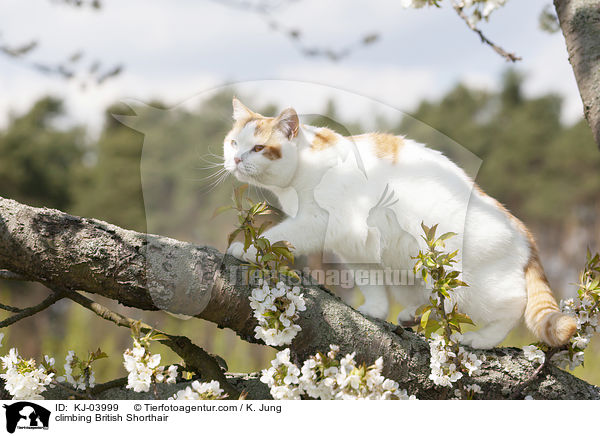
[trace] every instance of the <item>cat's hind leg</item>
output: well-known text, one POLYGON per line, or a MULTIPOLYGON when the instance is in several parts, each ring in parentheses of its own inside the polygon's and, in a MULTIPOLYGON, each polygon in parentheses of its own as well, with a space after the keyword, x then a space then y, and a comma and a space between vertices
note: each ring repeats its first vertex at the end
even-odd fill
POLYGON ((385 285, 369 284, 366 285, 362 284, 359 288, 364 297, 364 302, 357 310, 366 315, 383 320, 387 319, 389 312, 389 304, 388 297, 385 285))
POLYGON ((427 302, 429 294, 422 285, 418 284, 412 285, 398 285, 390 287, 390 294, 405 308, 398 314, 397 321, 399 325, 409 326, 415 324, 416 320, 416 313, 417 309, 427 302))
POLYGON ((464 333, 461 342, 462 344, 470 346, 477 349, 489 349, 495 347, 505 339, 508 334, 517 324, 520 320, 521 317, 519 313, 519 316, 511 319, 501 319, 492 321, 478 330, 464 333))
POLYGON ((405 327, 413 325, 417 323, 416 312, 420 306, 409 306, 404 309, 398 314, 397 321, 398 324, 405 327))
POLYGON ((378 280, 384 276, 376 274, 384 269, 380 265, 374 264, 353 263, 347 265, 352 271, 355 285, 359 288, 364 297, 364 302, 357 310, 366 315, 385 320, 389 313, 389 302, 387 290, 384 280, 378 280))

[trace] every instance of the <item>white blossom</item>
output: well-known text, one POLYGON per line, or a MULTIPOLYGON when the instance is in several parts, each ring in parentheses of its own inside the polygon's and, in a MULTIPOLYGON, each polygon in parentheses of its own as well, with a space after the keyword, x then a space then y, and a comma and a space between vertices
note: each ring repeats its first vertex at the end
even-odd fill
POLYGON ((301 327, 293 323, 298 317, 298 312, 303 311, 306 309, 304 300, 299 287, 295 286, 291 288, 280 280, 274 287, 270 287, 267 281, 261 281, 258 288, 253 289, 249 298, 251 307, 259 325, 255 329, 255 338, 262 340, 266 345, 277 346, 291 343, 294 338, 301 329, 301 327))
POLYGON ((192 382, 192 384, 184 389, 177 392, 177 393, 168 399, 172 400, 216 400, 225 398, 224 392, 221 388, 219 382, 214 380, 202 383, 196 380, 192 382))
MULTIPOLYGON (((561 300, 560 305, 561 311, 566 314, 575 318, 577 325, 577 331, 568 344, 568 349, 555 353, 552 358, 552 363, 561 368, 568 368, 572 370, 584 363, 584 353, 590 342, 592 336, 600 331, 599 324, 600 308, 588 293, 582 292, 577 299, 570 298, 561 300)), ((586 282, 582 279, 581 287, 585 288, 586 282)))
POLYGON ((397 382, 386 378, 380 373, 383 369, 383 359, 379 357, 372 366, 368 367, 357 365, 354 353, 348 354, 338 360, 337 355, 339 347, 331 345, 328 354, 317 353, 304 361, 301 370, 290 361, 290 350, 286 349, 278 353, 275 359, 271 363, 271 367, 262 371, 261 381, 269 386, 271 394, 275 399, 300 399, 304 397, 326 400, 335 399, 339 400, 374 399, 416 399, 407 394, 406 390, 400 389, 397 382))
POLYGON ((472 385, 467 385, 465 386, 465 390, 471 393, 481 393, 483 392, 480 386, 476 384, 470 384, 472 385))
POLYGON ((456 348, 452 345, 458 343, 462 337, 458 332, 451 335, 448 343, 444 337, 436 333, 432 333, 429 341, 431 358, 430 359, 430 365, 431 373, 429 377, 436 385, 451 388, 453 384, 463 377, 463 370, 470 376, 475 376, 480 374, 483 361, 474 353, 468 352, 462 347, 458 347, 458 354, 455 352, 456 348))
POLYGON ((147 348, 139 340, 134 340, 134 345, 132 349, 127 349, 123 354, 123 364, 128 373, 128 381, 126 388, 134 390, 136 392, 148 392, 152 383, 161 383, 165 382, 171 384, 176 382, 177 374, 177 368, 174 364, 165 370, 164 366, 159 366, 161 359, 160 354, 151 354, 147 348))
POLYGON ((43 399, 41 394, 52 381, 55 374, 46 370, 42 364, 36 367, 36 363, 33 359, 25 360, 21 358, 16 348, 12 348, 7 355, 0 357, 5 373, 0 375, 1 378, 5 380, 5 389, 12 395, 14 400, 36 400, 43 399))
POLYGON ((95 375, 91 367, 87 366, 87 373, 82 372, 75 377, 74 375, 74 366, 77 359, 74 351, 70 350, 65 358, 65 363, 64 368, 65 372, 65 376, 60 378, 58 381, 65 381, 73 386, 74 389, 83 391, 87 389, 95 386, 95 375))
POLYGON ((543 350, 534 345, 528 345, 523 347, 524 356, 530 361, 534 362, 533 363, 541 365, 545 362, 545 354, 543 350))

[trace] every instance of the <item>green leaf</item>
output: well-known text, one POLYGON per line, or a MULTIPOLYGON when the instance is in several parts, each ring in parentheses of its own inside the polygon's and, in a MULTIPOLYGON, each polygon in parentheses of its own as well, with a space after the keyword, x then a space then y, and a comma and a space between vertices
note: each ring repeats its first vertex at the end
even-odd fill
POLYGON ((428 309, 422 313, 420 323, 420 327, 421 329, 425 329, 427 325, 429 318, 429 317, 431 313, 431 309, 428 309))
POLYGON ((228 246, 230 246, 242 229, 240 228, 238 228, 231 233, 228 238, 228 246))
POLYGON ((452 232, 449 232, 445 233, 438 238, 438 240, 446 241, 448 239, 452 237, 457 236, 457 233, 452 232))
POLYGON ((262 262, 264 263, 277 260, 277 257, 273 254, 272 253, 268 253, 262 257, 262 262))
POLYGON ((272 224, 272 222, 270 221, 266 221, 262 223, 256 232, 256 236, 260 236, 265 230, 266 228, 272 224))
POLYGON ((157 341, 163 341, 171 339, 166 335, 161 333, 156 333, 152 335, 152 340, 157 341))
POLYGON ((90 362, 104 358, 106 358, 109 356, 99 348, 95 351, 90 353, 89 360, 90 362))
POLYGON ((446 277, 449 279, 453 279, 458 277, 460 273, 457 271, 453 270, 448 273, 446 277))
POLYGON ((211 220, 213 219, 217 216, 221 214, 226 211, 234 209, 232 208, 234 207, 230 205, 228 206, 223 206, 216 208, 212 215, 211 220))
POLYGON ((277 247, 271 246, 272 251, 287 259, 290 263, 294 263, 294 256, 287 247, 277 247))
POLYGON ((454 315, 455 318, 459 323, 464 324, 475 325, 475 324, 469 316, 465 314, 458 312, 454 315))
POLYGON ((423 265, 423 262, 420 260, 418 260, 415 264, 413 268, 413 273, 416 274, 423 265))
POLYGON ((263 251, 267 251, 269 249, 270 245, 270 243, 268 239, 264 237, 259 237, 255 242, 255 246, 259 249, 263 251))
POLYGON ((431 241, 433 241, 435 237, 435 234, 437 230, 438 224, 435 224, 435 225, 431 227, 427 233, 427 239, 431 241))
POLYGON ((247 229, 245 229, 244 234, 244 251, 247 251, 250 246, 251 244, 252 246, 252 237, 250 231, 247 229))
POLYGON ((242 201, 244 197, 244 194, 248 188, 249 184, 244 184, 235 189, 234 190, 234 202, 237 207, 240 211, 243 207, 242 201))
POLYGON ((429 338, 431 334, 435 332, 441 328, 441 324, 436 320, 430 318, 424 331, 424 335, 429 338))

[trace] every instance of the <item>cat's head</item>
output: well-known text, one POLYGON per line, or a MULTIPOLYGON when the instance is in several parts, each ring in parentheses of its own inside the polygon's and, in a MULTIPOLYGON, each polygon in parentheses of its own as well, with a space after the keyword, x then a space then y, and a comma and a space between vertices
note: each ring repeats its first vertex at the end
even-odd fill
POLYGON ((278 117, 265 117, 252 111, 242 104, 238 99, 233 98, 233 127, 224 139, 224 167, 240 181, 267 186, 273 186, 284 187, 288 186, 295 172, 298 160, 297 148, 296 144, 300 126, 298 116, 295 110, 291 108, 285 109, 278 117))

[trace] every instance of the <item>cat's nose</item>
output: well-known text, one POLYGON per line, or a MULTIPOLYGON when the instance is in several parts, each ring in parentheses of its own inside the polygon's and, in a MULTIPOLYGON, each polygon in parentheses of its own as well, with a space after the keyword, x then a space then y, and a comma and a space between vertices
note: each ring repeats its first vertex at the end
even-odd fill
POLYGON ((241 161, 241 158, 237 157, 234 157, 234 161, 237 166, 241 161))

